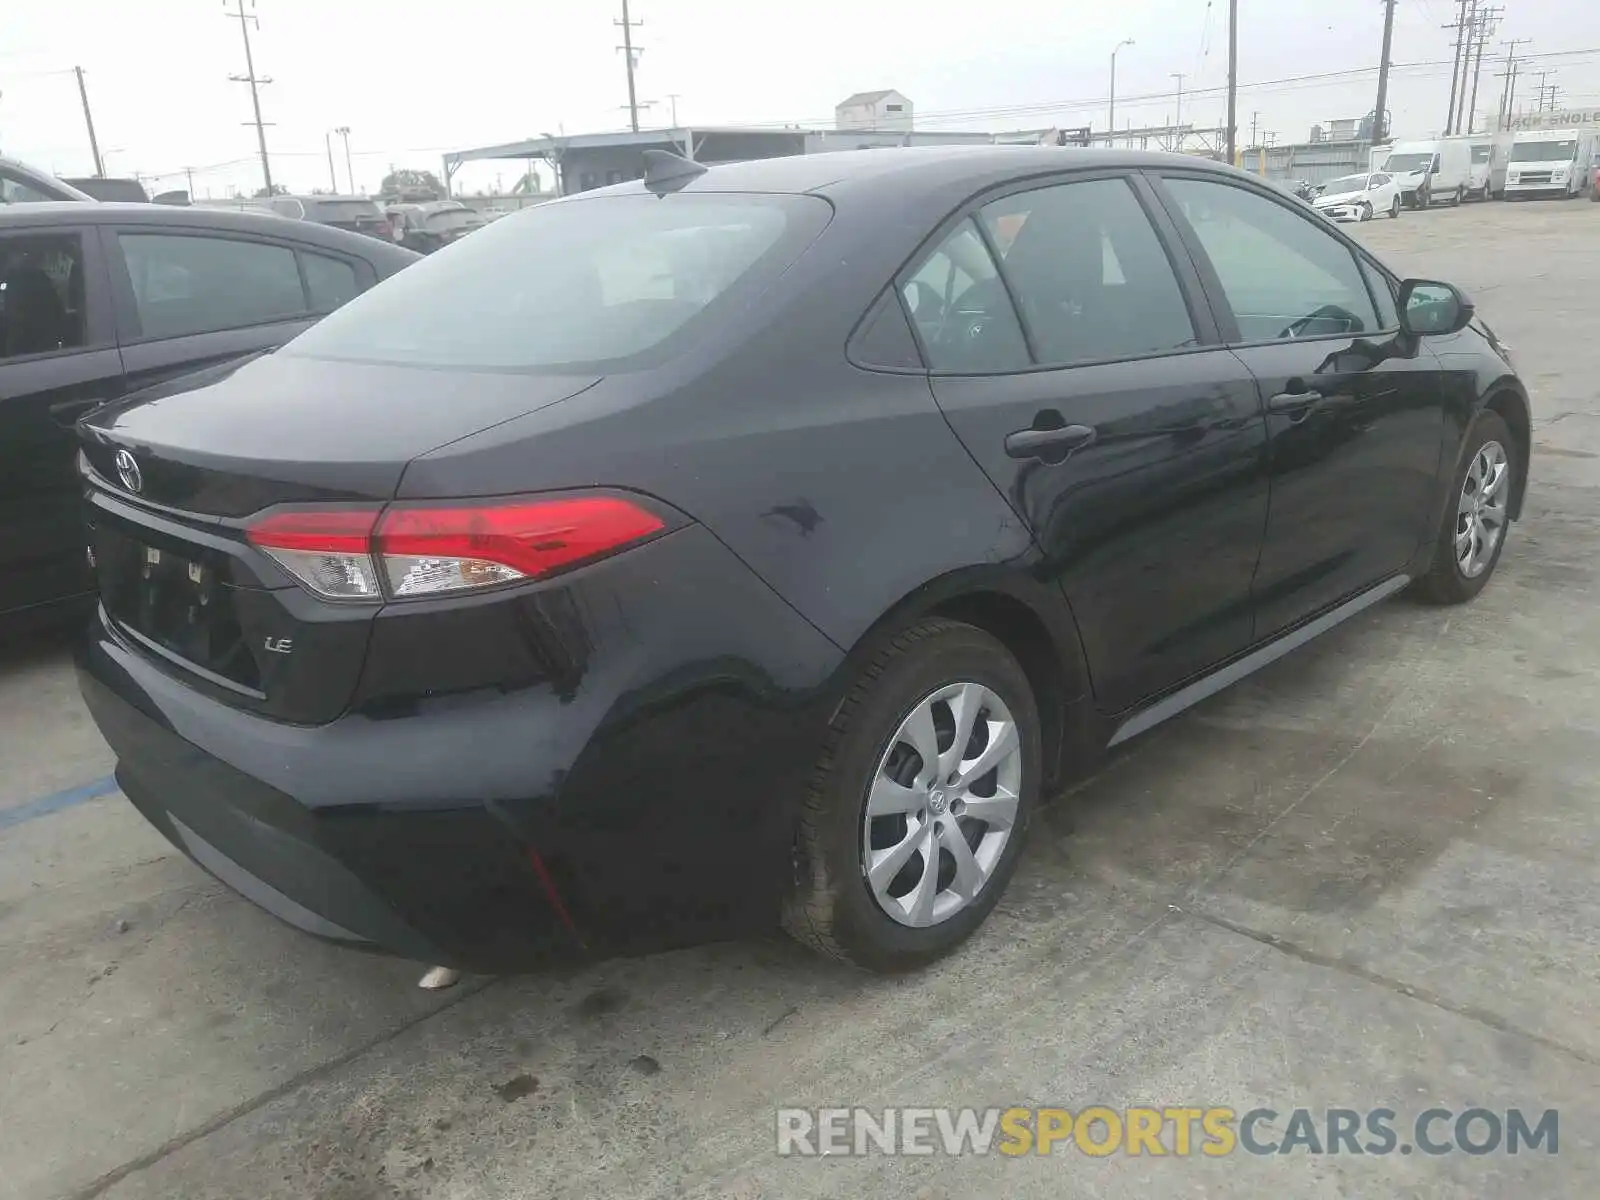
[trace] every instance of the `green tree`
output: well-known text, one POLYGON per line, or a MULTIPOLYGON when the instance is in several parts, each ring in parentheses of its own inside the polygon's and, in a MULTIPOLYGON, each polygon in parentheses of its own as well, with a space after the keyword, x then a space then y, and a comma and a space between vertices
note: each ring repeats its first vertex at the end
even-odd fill
POLYGON ((445 196, 444 186, 432 171, 398 167, 385 176, 380 185, 380 194, 402 196, 415 199, 439 199, 445 196))

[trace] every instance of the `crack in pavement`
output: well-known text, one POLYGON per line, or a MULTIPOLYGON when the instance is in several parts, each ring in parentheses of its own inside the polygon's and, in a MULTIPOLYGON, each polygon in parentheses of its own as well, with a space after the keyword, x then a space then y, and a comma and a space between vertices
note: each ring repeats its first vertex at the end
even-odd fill
POLYGON ((1405 983, 1345 959, 1320 953, 1272 933, 1255 929, 1219 916, 1194 909, 1187 909, 1172 905, 1172 911, 1244 937, 1308 964, 1339 972, 1484 1026, 1496 1032, 1522 1038, 1587 1064, 1600 1066, 1600 1056, 1541 1034, 1517 1027, 1505 1018, 1489 1010, 1472 1005, 1459 1004, 1427 988, 1405 983))
POLYGON ((161 1145, 107 1172, 85 1186, 67 1194, 64 1200, 92 1200, 126 1178, 152 1166, 174 1153, 306 1085, 327 1077, 362 1056, 486 990, 501 980, 497 976, 474 983, 459 985, 461 992, 437 1007, 419 1014, 331 1059, 305 1070, 177 1135, 161 1145))

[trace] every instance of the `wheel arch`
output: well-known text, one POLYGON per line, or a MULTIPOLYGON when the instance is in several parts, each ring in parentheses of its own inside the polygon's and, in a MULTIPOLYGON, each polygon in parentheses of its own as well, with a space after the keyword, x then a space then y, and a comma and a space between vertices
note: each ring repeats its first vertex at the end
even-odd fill
POLYGON ((1006 646, 1028 678, 1040 716, 1047 787, 1062 781, 1073 764, 1093 755, 1104 742, 1096 723, 1091 681, 1076 624, 1065 596, 1053 585, 1010 571, 982 567, 957 570, 924 583, 888 609, 852 646, 847 658, 856 665, 881 638, 927 617, 943 617, 981 628, 1006 646))
POLYGON ((1518 465, 1510 507, 1511 519, 1519 519, 1521 515, 1531 460, 1531 413, 1526 394, 1509 380, 1502 380, 1489 390, 1483 406, 1484 410, 1494 412, 1505 421, 1516 443, 1518 465))

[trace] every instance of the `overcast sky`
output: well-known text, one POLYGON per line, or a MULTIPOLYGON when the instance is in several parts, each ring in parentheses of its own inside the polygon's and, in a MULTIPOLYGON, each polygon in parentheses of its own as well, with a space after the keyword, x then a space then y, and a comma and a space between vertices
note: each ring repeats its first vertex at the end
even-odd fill
MULTIPOLYGON (((631 0, 641 55, 637 83, 646 125, 668 125, 673 92, 680 124, 831 123, 833 106, 851 91, 894 87, 914 100, 918 128, 1008 129, 1107 124, 1108 56, 1120 38, 1136 40, 1118 55, 1118 123, 1160 123, 1173 113, 1174 72, 1184 72, 1184 117, 1197 123, 1221 124, 1227 48, 1225 0, 1121 0, 1117 3, 993 0, 971 5, 912 0, 811 0, 799 5, 703 0, 631 0)), ((252 37, 257 71, 275 80, 261 91, 275 179, 298 191, 330 185, 324 133, 348 125, 357 186, 373 190, 391 163, 439 171, 443 151, 534 137, 545 131, 584 132, 626 126, 625 79, 616 20, 622 0, 259 0, 252 37)), ((67 175, 93 172, 72 66, 84 67, 108 174, 163 173, 161 187, 182 187, 181 168, 194 167, 198 194, 261 186, 247 88, 226 78, 245 69, 239 23, 225 16, 224 0, 12 0, 0 18, 0 153, 67 175)), ((1243 0, 1240 30, 1240 143, 1248 138, 1253 113, 1282 140, 1303 140, 1314 123, 1371 111, 1383 21, 1379 0, 1243 0), (1332 79, 1275 82, 1342 71, 1332 79)), ((1600 106, 1600 5, 1586 0, 1499 0, 1509 12, 1496 38, 1533 38, 1519 91, 1530 100, 1539 70, 1562 88, 1561 102, 1600 106)), ((1398 0, 1394 56, 1397 68, 1389 100, 1397 134, 1426 134, 1442 127, 1448 98, 1454 0, 1398 0)), ((472 190, 517 177, 517 163, 473 167, 457 178, 472 190)), ((1486 61, 1477 107, 1493 115, 1502 85, 1486 61)), ((334 139, 340 190, 346 188, 343 145, 334 139)))

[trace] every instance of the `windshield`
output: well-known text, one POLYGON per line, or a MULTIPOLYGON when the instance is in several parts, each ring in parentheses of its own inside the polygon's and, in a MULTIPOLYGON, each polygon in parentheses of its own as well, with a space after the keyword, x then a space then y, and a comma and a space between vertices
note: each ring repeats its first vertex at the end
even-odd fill
POLYGON ((1323 185, 1323 192, 1327 195, 1336 195, 1351 192, 1365 190, 1369 177, 1365 175, 1354 175, 1334 179, 1323 185))
POLYGON ((1563 140, 1561 141, 1542 141, 1517 143, 1514 147, 1513 160, 1519 163, 1536 162, 1569 162, 1573 160, 1577 145, 1575 140, 1563 140))
POLYGON ((1478 145, 1472 147, 1472 162, 1476 164, 1488 163, 1491 160, 1493 149, 1492 145, 1478 145))
POLYGON ((523 371, 610 371, 650 365, 672 355, 694 331, 734 314, 781 274, 826 225, 832 210, 825 200, 799 195, 680 194, 613 196, 551 203, 490 223, 443 254, 419 262, 333 313, 289 344, 284 352, 302 356, 472 370, 523 371))
POLYGON ((1385 165, 1385 169, 1392 173, 1406 174, 1426 169, 1432 163, 1433 155, 1425 153, 1405 153, 1392 155, 1385 165))

